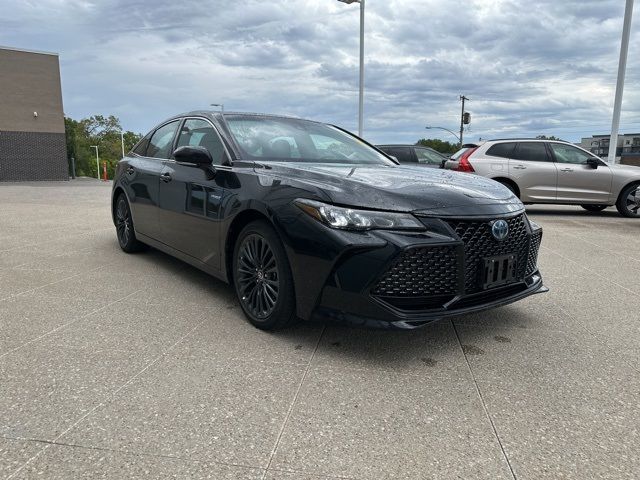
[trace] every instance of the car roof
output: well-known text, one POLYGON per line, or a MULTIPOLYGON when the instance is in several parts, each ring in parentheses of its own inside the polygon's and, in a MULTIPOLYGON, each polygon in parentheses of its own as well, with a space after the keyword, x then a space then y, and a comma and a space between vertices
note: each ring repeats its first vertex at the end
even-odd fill
POLYGON ((529 138, 524 137, 520 138, 509 138, 491 139, 486 142, 517 142, 521 141, 534 142, 549 142, 566 143, 570 144, 572 143, 564 140, 551 139, 529 138))
POLYGON ((413 148, 411 147, 420 148, 424 148, 436 151, 436 150, 431 147, 425 146, 426 145, 406 144, 375 144, 375 146, 379 148, 382 147, 404 147, 413 148))
POLYGON ((271 114, 255 112, 226 111, 222 112, 218 110, 196 110, 194 111, 186 112, 175 115, 170 118, 176 118, 190 116, 210 116, 220 118, 227 116, 239 115, 243 116, 254 117, 279 118, 305 121, 315 123, 323 123, 318 121, 298 117, 290 115, 278 114, 271 114))

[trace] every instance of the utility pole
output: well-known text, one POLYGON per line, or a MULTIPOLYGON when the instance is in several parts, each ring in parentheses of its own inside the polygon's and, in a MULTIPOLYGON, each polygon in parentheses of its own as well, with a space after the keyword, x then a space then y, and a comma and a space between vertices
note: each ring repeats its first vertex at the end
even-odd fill
POLYGON ((621 107, 623 93, 627 59, 630 31, 634 0, 626 0, 626 4, 624 18, 620 53, 613 114, 611 135, 609 145, 609 151, 607 161, 609 163, 615 163, 616 156, 621 107))
POLYGON ((465 104, 465 100, 469 100, 466 96, 462 95, 461 94, 460 99, 462 103, 461 113, 460 128, 460 136, 459 138, 460 142, 460 146, 462 146, 463 142, 463 134, 464 122, 465 104))

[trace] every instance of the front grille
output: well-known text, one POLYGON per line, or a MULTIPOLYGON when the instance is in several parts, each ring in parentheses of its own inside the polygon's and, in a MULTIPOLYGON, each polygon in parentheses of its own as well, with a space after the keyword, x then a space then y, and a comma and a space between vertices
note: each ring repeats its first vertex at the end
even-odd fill
POLYGON ((436 246, 432 247, 417 247, 404 251, 391 265, 371 291, 372 295, 390 297, 420 297, 438 295, 451 295, 457 293, 457 261, 456 248, 452 246, 436 246))
POLYGON ((537 267, 537 262, 538 254, 542 238, 542 230, 538 230, 532 234, 530 241, 530 246, 528 256, 526 274, 527 277, 531 275, 536 271, 537 267))
POLYGON ((516 279, 524 279, 527 266, 529 240, 524 215, 522 214, 507 220, 509 227, 508 237, 503 241, 496 240, 492 235, 489 221, 468 221, 464 220, 448 221, 449 224, 464 243, 465 261, 465 293, 469 294, 482 290, 481 276, 484 258, 509 254, 516 254, 516 279))

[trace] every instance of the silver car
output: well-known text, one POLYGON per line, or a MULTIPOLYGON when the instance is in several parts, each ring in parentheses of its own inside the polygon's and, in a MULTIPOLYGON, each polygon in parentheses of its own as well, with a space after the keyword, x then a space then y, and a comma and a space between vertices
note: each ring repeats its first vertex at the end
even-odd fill
POLYGON ((444 168, 473 173, 496 180, 510 189, 525 203, 536 203, 580 205, 588 211, 599 211, 614 205, 623 216, 640 218, 640 167, 624 165, 610 165, 588 151, 566 142, 531 139, 489 140, 480 144, 466 144, 445 164, 444 168))

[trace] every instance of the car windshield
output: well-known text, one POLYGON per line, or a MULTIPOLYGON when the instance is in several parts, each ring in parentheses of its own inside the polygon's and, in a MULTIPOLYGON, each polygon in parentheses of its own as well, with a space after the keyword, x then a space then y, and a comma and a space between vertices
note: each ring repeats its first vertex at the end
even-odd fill
POLYGON ((395 165, 392 161, 360 140, 332 126, 304 120, 284 118, 226 114, 225 120, 244 158, 262 161, 276 161, 354 164, 381 165, 395 165))

